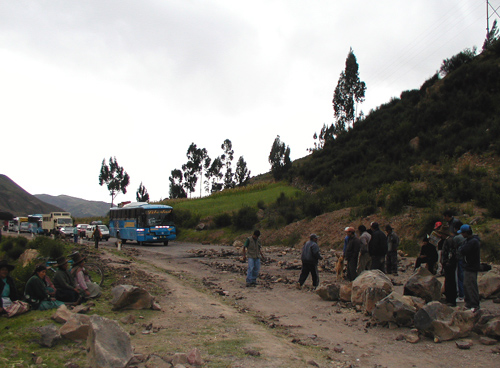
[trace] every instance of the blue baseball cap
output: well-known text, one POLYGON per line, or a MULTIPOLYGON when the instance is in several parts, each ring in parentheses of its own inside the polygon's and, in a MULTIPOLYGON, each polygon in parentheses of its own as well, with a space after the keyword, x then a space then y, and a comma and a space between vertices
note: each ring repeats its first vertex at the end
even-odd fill
POLYGON ((460 227, 460 230, 457 231, 457 234, 461 234, 463 232, 472 232, 472 229, 470 225, 466 224, 465 224, 460 227))

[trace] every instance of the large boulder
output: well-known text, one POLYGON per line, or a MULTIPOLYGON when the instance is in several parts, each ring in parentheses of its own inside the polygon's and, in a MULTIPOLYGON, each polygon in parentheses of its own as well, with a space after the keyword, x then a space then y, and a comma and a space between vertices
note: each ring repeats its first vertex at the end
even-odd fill
POLYGON ((351 302, 355 305, 362 305, 365 313, 370 314, 375 307, 376 303, 391 293, 393 286, 391 281, 384 273, 379 270, 371 270, 364 272, 355 279, 352 284, 351 302))
POLYGON ((128 285, 120 285, 113 288, 111 292, 113 297, 111 302, 113 305, 113 310, 128 309, 150 309, 153 304, 153 297, 145 290, 136 286, 128 285))
POLYGON ((73 312, 69 310, 65 304, 63 304, 57 308, 55 312, 52 316, 51 318, 55 321, 62 324, 66 323, 68 319, 70 319, 74 314, 73 312))
POLYGON ((67 339, 74 341, 82 341, 87 340, 89 331, 90 317, 86 315, 80 314, 73 314, 60 329, 59 332, 61 336, 67 339))
POLYGON ((352 282, 348 282, 350 283, 344 283, 340 285, 340 293, 339 297, 341 301, 347 302, 351 302, 352 294, 352 282))
POLYGON ((478 319, 474 327, 474 331, 480 334, 482 334, 497 338, 500 338, 500 316, 480 309, 478 319))
POLYGON ((351 302, 355 305, 362 305, 366 302, 365 294, 368 288, 371 288, 370 295, 380 294, 379 295, 385 294, 384 297, 388 295, 392 292, 393 286, 391 281, 382 271, 378 270, 370 270, 364 272, 360 275, 353 281, 352 286, 351 302), (379 289, 381 291, 376 293, 375 289, 379 289))
POLYGON ((340 286, 337 284, 330 284, 319 287, 316 291, 316 292, 323 300, 332 301, 337 301, 339 300, 340 292, 340 286))
POLYGON ((426 305, 415 314, 414 320, 415 326, 419 331, 431 336, 441 341, 446 341, 468 336, 474 327, 475 319, 474 313, 470 310, 464 311, 456 310, 437 301, 433 301, 426 305))
POLYGON ((377 303, 372 313, 373 318, 381 322, 392 322, 400 326, 412 326, 414 321, 414 317, 421 303, 412 298, 419 299, 415 297, 404 296, 396 292, 393 292, 377 303))
POLYGON ((89 366, 95 368, 122 368, 126 367, 133 356, 133 351, 129 335, 117 322, 97 315, 92 315, 89 320, 89 333, 87 341, 88 358, 89 366))
POLYGON ((39 328, 39 332, 41 336, 40 340, 38 341, 41 346, 48 347, 53 347, 61 338, 60 333, 59 335, 58 327, 54 324, 50 324, 39 328))
POLYGON ((442 285, 440 281, 429 271, 425 267, 420 267, 408 280, 404 286, 404 295, 416 296, 422 298, 427 302, 441 300, 441 291, 442 285))
POLYGON ((39 251, 35 249, 26 249, 21 256, 19 256, 18 262, 19 262, 25 267, 31 262, 39 257, 39 251))
POLYGON ((489 298, 493 298, 497 297, 500 292, 500 274, 492 270, 479 277, 478 281, 479 293, 481 297, 486 299, 489 298))

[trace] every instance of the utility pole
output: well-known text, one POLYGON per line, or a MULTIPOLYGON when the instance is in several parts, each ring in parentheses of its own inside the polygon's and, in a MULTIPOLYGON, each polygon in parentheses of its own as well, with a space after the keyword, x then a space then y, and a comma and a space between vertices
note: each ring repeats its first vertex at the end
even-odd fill
POLYGON ((486 12, 487 30, 487 35, 488 35, 490 31, 489 24, 490 14, 489 16, 490 7, 495 15, 496 14, 500 19, 500 16, 498 12, 497 11, 500 7, 500 6, 494 8, 492 4, 491 6, 490 0, 486 0, 486 12))

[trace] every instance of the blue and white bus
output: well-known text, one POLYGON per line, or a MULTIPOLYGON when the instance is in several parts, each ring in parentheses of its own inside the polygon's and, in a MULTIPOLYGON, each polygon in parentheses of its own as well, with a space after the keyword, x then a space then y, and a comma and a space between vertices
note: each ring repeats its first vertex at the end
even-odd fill
POLYGON ((43 215, 41 214, 35 214, 31 215, 28 215, 29 232, 32 234, 43 234, 42 221, 43 215))
POLYGON ((136 241, 140 246, 144 243, 162 243, 168 246, 168 241, 176 239, 176 229, 173 222, 172 206, 150 204, 143 202, 136 202, 125 205, 121 208, 110 208, 110 221, 109 228, 110 236, 120 239, 124 243, 129 240, 136 241))

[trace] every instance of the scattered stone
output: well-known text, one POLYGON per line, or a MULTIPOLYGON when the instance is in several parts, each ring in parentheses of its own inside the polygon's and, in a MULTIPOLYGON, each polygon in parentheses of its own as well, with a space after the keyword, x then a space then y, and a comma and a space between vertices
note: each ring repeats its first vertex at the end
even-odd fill
POLYGON ((259 356, 262 354, 258 351, 253 349, 248 348, 244 348, 245 355, 246 354, 252 356, 259 356))
POLYGON ((378 287, 369 287, 365 289, 363 301, 363 306, 364 312, 368 315, 372 313, 375 308, 376 304, 381 300, 388 296, 388 294, 386 290, 382 288, 378 287))
POLYGON ((70 311, 65 304, 64 304, 57 308, 57 309, 51 318, 55 321, 62 324, 66 322, 73 314, 74 313, 70 311))
POLYGON ((178 364, 188 364, 188 361, 187 354, 183 353, 175 353, 172 359, 171 364, 174 366, 178 364))
POLYGON ((414 344, 419 342, 420 340, 420 338, 418 334, 410 333, 405 335, 405 340, 406 342, 414 344))
POLYGON ((128 309, 149 309, 152 307, 153 299, 151 295, 145 290, 136 286, 130 285, 120 285, 113 288, 111 292, 113 297, 111 302, 113 305, 113 310, 128 309))
POLYGON ((334 352, 339 353, 343 353, 344 351, 343 347, 339 346, 336 346, 333 348, 334 352))
POLYGON ((74 341, 82 341, 87 340, 89 331, 90 317, 86 315, 75 314, 69 318, 64 325, 60 328, 59 332, 61 336, 67 339, 74 341))
POLYGON ((500 347, 496 347, 492 349, 491 352, 495 354, 500 354, 500 347))
POLYGON ((352 292, 352 282, 348 282, 350 283, 345 283, 341 284, 340 289, 339 297, 341 301, 347 302, 351 302, 352 292))
POLYGON ((136 320, 135 316, 130 314, 130 315, 120 318, 120 322, 124 324, 132 324, 136 322, 136 320))
POLYGON ((80 368, 80 366, 78 364, 70 362, 67 363, 63 366, 66 368, 80 368))
POLYGON ((420 267, 408 280, 404 286, 404 295, 416 296, 421 298, 428 302, 440 300, 441 296, 441 291, 442 285, 440 281, 429 271, 425 267, 420 267))
POLYGON ((319 367, 319 364, 313 360, 309 360, 308 362, 307 360, 307 364, 312 366, 319 367))
POLYGON ((129 334, 132 336, 136 335, 137 331, 135 329, 131 329, 133 330, 130 330, 129 334))
POLYGON ((194 348, 188 353, 187 357, 189 364, 193 365, 200 366, 204 363, 203 362, 200 351, 196 348, 194 348))
POLYGON ((151 308, 152 309, 157 311, 161 311, 162 309, 159 303, 155 301, 153 301, 151 308))
POLYGON ((473 344, 471 340, 459 340, 455 342, 456 346, 460 349, 470 349, 473 345, 473 344))
POLYGON ((110 368, 121 367, 125 367, 132 357, 133 353, 130 337, 125 331, 117 322, 97 315, 90 316, 89 332, 89 336, 87 340, 88 362, 91 367, 110 368))
POLYGON ((495 339, 484 336, 480 336, 479 338, 479 342, 483 345, 493 345, 497 344, 497 340, 495 339))
POLYGON ((327 284, 329 285, 324 285, 319 287, 316 291, 316 292, 323 300, 332 301, 337 301, 339 300, 340 292, 340 286, 337 284, 327 284))
POLYGON ((76 305, 72 310, 73 313, 84 314, 90 311, 91 306, 89 305, 76 305))
POLYGON ((396 292, 393 292, 386 297, 378 302, 373 310, 372 315, 377 321, 394 323, 399 326, 409 326, 413 325, 413 320, 417 309, 413 304, 411 298, 406 298, 402 295, 396 292))
POLYGON ((144 366, 147 368, 170 368, 171 364, 162 359, 160 356, 153 354, 151 355, 150 355, 147 361, 144 366))
POLYGON ((430 303, 429 303, 415 314, 414 320, 416 328, 420 331, 431 336, 437 338, 441 341, 446 341, 468 336, 474 327, 474 314, 470 311, 462 311, 456 310, 441 303, 435 301, 430 303))
POLYGON ((59 333, 58 328, 55 324, 49 324, 51 325, 44 326, 40 328, 38 330, 42 338, 38 341, 41 346, 48 347, 53 347, 61 337, 59 333))
POLYGON ((478 283, 479 293, 482 298, 487 299, 498 295, 495 295, 500 292, 500 274, 492 270, 478 277, 478 283))
MULTIPOLYGON (((380 296, 385 293, 384 297, 388 295, 392 292, 392 282, 382 271, 378 270, 370 270, 364 272, 353 281, 352 286, 352 291, 351 300, 352 304, 357 305, 362 305, 366 301, 365 297, 365 293, 368 288, 372 288, 371 294, 380 296), (375 291, 374 289, 380 289, 380 292, 375 291)), ((373 302, 373 307, 375 304, 373 302)))

